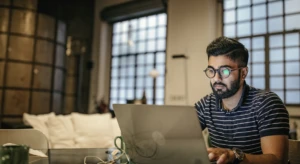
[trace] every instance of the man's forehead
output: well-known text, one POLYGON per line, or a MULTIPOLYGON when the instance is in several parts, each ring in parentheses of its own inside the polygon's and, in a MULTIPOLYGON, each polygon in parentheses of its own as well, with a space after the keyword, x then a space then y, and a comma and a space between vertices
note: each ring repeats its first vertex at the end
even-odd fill
POLYGON ((224 66, 230 67, 233 68, 237 67, 238 65, 237 63, 231 60, 231 59, 224 55, 219 55, 221 56, 210 56, 209 60, 208 61, 208 66, 210 66, 214 68, 218 68, 224 66))

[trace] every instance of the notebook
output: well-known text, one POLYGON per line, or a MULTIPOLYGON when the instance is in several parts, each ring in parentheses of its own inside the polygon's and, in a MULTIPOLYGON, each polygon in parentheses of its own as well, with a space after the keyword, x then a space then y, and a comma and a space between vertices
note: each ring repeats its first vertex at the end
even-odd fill
POLYGON ((198 164, 210 164, 199 120, 195 108, 191 106, 178 106, 156 105, 145 105, 123 104, 114 104, 113 106, 119 126, 120 126, 122 136, 126 145, 126 151, 132 161, 136 164, 142 163, 145 164, 198 164))

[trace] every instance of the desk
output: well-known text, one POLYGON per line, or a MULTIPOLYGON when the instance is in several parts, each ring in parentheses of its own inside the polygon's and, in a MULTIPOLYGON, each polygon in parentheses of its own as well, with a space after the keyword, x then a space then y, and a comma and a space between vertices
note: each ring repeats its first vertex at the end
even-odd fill
MULTIPOLYGON (((48 158, 42 158, 34 156, 30 156, 29 159, 29 163, 32 164, 79 164, 83 164, 84 162, 84 158, 87 156, 95 156, 100 158, 105 161, 109 158, 108 157, 107 151, 110 151, 114 149, 102 148, 78 148, 76 149, 50 149, 48 154, 48 158)), ((98 159, 94 158, 88 158, 87 163, 88 164, 90 164, 100 162, 98 159)))

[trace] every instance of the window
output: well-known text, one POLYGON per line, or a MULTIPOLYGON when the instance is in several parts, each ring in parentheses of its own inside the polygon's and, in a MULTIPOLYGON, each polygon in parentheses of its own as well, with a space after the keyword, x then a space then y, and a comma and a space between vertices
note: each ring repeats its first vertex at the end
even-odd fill
POLYGON ((300 38, 300 0, 224 0, 223 30, 225 36, 237 39, 247 47, 249 51, 249 63, 248 61, 249 72, 246 81, 249 85, 262 89, 270 90, 278 94, 285 103, 291 105, 300 105, 300 46, 299 42, 300 38))
POLYGON ((116 103, 125 103, 129 100, 137 99, 141 99, 144 91, 146 92, 147 104, 164 104, 165 67, 166 49, 166 35, 167 15, 164 13, 118 22, 113 24, 112 49, 111 65, 110 94, 110 107, 116 103), (148 74, 154 70, 158 72, 158 76, 155 79, 148 74))

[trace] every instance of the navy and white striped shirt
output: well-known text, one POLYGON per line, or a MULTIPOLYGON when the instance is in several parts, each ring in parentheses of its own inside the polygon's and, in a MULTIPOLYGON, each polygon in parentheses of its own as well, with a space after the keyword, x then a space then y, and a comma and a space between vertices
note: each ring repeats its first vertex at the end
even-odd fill
POLYGON ((274 93, 265 91, 251 87, 244 83, 243 94, 236 108, 230 111, 222 110, 221 100, 216 98, 214 94, 207 95, 195 104, 202 129, 208 128, 212 146, 214 147, 227 148, 231 149, 234 147, 241 149, 246 153, 255 154, 262 154, 260 139, 261 137, 273 135, 289 135, 289 117, 288 112, 280 98, 274 93))

